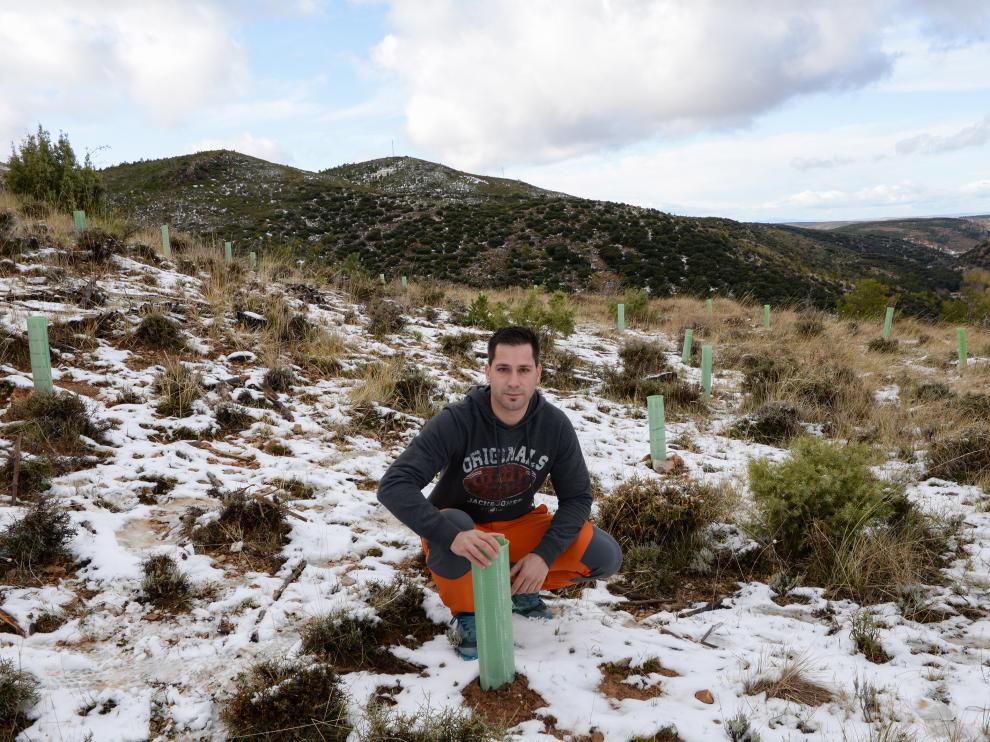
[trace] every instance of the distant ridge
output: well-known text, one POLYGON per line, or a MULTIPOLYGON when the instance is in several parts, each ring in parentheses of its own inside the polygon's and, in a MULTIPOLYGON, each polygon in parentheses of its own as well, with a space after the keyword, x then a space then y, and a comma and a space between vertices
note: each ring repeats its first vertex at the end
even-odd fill
POLYGON ((874 277, 891 287, 903 312, 930 313, 943 296, 959 289, 961 264, 940 245, 936 249, 885 231, 817 230, 784 225, 743 223, 728 219, 683 217, 637 206, 578 198, 513 180, 469 173, 411 157, 391 157, 334 167, 317 173, 272 163, 225 149, 114 166, 103 171, 112 209, 150 225, 167 222, 180 230, 231 240, 243 250, 288 245, 306 257, 338 263, 354 253, 370 273, 407 274, 481 287, 542 285, 551 289, 613 289, 618 286, 641 287, 655 295, 748 296, 763 303, 834 307, 838 298, 862 278, 874 277))

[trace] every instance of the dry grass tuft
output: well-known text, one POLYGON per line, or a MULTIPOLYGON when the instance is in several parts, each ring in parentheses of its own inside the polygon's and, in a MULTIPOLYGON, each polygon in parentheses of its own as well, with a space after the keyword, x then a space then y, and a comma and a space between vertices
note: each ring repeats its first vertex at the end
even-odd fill
POLYGON ((24 432, 26 440, 35 447, 65 453, 78 453, 88 450, 79 437, 84 436, 98 442, 104 442, 104 433, 111 425, 107 422, 97 422, 93 420, 85 402, 78 395, 67 392, 33 393, 19 401, 12 404, 8 414, 12 420, 22 421, 14 427, 24 432))
POLYGON ((158 607, 170 610, 174 610, 185 605, 191 596, 192 590, 187 575, 181 571, 174 558, 166 554, 153 555, 145 560, 142 566, 144 575, 142 583, 142 589, 149 602, 158 607))
POLYGON ((960 429, 947 432, 932 442, 928 455, 928 476, 946 479, 961 483, 987 486, 990 482, 990 422, 980 421, 960 429))
POLYGON ((807 660, 791 660, 787 661, 776 673, 759 675, 744 682, 744 692, 748 695, 757 695, 765 693, 768 698, 779 698, 784 700, 809 706, 820 706, 833 700, 834 696, 832 691, 813 680, 809 675, 809 670, 807 660))
POLYGON ((170 352, 177 352, 185 348, 186 342, 178 324, 163 314, 156 312, 144 316, 133 334, 135 341, 147 347, 170 352))
POLYGON ((404 356, 398 355, 388 359, 383 363, 372 363, 365 367, 359 385, 351 392, 351 401, 356 408, 364 408, 373 403, 396 409, 403 412, 421 417, 431 417, 435 412, 434 400, 438 392, 437 385, 422 369, 407 362, 404 356))
POLYGON ((169 362, 155 377, 154 387, 160 398, 156 409, 161 415, 180 418, 191 414, 193 403, 200 398, 202 391, 202 383, 200 375, 179 362, 169 362))

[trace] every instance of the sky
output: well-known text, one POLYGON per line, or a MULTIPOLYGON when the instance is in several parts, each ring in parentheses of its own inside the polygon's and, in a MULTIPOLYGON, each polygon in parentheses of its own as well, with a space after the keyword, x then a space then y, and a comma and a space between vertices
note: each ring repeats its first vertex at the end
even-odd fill
POLYGON ((88 152, 98 166, 226 148, 311 171, 393 154, 414 156, 476 173, 512 178, 582 197, 630 203, 684 215, 719 216, 748 221, 818 221, 990 213, 990 2, 981 0, 241 0, 0 0, 0 141, 7 151, 40 125, 52 133, 65 131, 79 155, 88 152))

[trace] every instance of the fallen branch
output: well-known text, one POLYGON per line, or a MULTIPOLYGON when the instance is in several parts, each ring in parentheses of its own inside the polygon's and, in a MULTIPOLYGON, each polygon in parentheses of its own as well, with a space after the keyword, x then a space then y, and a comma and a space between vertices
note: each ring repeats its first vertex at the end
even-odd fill
POLYGON ((274 502, 255 492, 252 497, 259 502, 274 508, 284 514, 305 522, 309 522, 308 519, 279 502, 274 502))
POLYGON ((219 456, 243 463, 257 465, 257 461, 253 456, 249 457, 233 453, 222 451, 217 448, 206 441, 196 441, 189 444, 219 456))
POLYGON ((691 617, 706 612, 730 607, 724 603, 724 598, 719 598, 716 600, 705 604, 704 606, 679 613, 677 618, 691 617))
MULTIPOLYGON (((307 561, 303 558, 293 569, 287 577, 283 581, 273 595, 272 605, 280 599, 286 588, 300 576, 307 566, 307 561)), ((259 625, 267 614, 267 607, 261 610, 255 623, 256 627, 259 625)), ((255 628, 250 637, 250 642, 258 643, 258 633, 256 628, 255 628)))
POLYGON ((292 414, 288 409, 285 404, 280 401, 276 392, 266 383, 262 383, 262 390, 266 398, 283 418, 289 422, 293 422, 294 418, 292 414))
POLYGON ((0 608, 0 620, 12 628, 20 637, 25 637, 26 633, 12 616, 0 608))

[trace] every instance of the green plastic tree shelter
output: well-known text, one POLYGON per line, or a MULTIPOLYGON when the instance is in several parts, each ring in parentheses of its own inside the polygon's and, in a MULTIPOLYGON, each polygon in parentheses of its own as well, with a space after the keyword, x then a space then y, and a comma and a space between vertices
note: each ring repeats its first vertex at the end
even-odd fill
POLYGON ((886 312, 882 333, 883 340, 888 340, 890 335, 894 313, 894 307, 887 307, 886 312))
POLYGON ((712 373, 712 345, 702 345, 702 388, 705 399, 709 397, 711 393, 712 373))
POLYGON ((380 282, 384 285, 386 282, 384 273, 380 273, 379 276, 380 282))
POLYGON ((690 365, 691 354, 693 342, 693 328, 686 328, 685 333, 682 351, 682 362, 686 365, 690 365))
POLYGON ((763 326, 766 328, 770 328, 771 324, 771 313, 769 304, 765 304, 763 307, 763 326))
POLYGON ((965 328, 959 327, 961 328, 957 328, 957 342, 958 348, 959 368, 965 368, 967 365, 968 352, 967 345, 967 337, 965 328))
POLYGON ((48 334, 47 318, 42 316, 27 317, 27 324, 30 360, 35 393, 53 393, 53 386, 48 334))
POLYGON ((85 211, 83 210, 74 210, 73 214, 75 230, 78 232, 82 232, 85 228, 86 224, 85 211))
POLYGON ((249 254, 249 263, 252 270, 256 269, 257 265, 257 256, 256 252, 252 251, 249 254))
POLYGON ((617 326, 619 332, 624 332, 625 326, 625 314, 624 303, 619 303, 617 306, 617 326))
POLYGON ((647 398, 650 442, 650 453, 652 462, 654 466, 659 462, 666 462, 666 444, 664 399, 663 395, 652 395, 647 398))
POLYGON ((401 284, 403 288, 407 288, 408 286, 407 276, 403 275, 402 277, 401 275, 401 284))
POLYGON ((225 261, 229 263, 232 262, 233 257, 232 254, 232 241, 224 241, 224 253, 225 261))
POLYGON ((169 229, 168 225, 161 225, 162 247, 163 256, 167 258, 171 258, 171 253, 169 233, 169 229))
POLYGON ((480 685, 483 690, 493 690, 513 681, 515 672, 512 624, 512 611, 509 574, 509 542, 503 537, 497 537, 501 546, 497 555, 491 564, 485 568, 472 567, 472 577, 479 657, 480 685))
POLYGON ((713 312, 713 300, 711 299, 707 299, 706 302, 706 306, 708 314, 712 314, 713 312))

